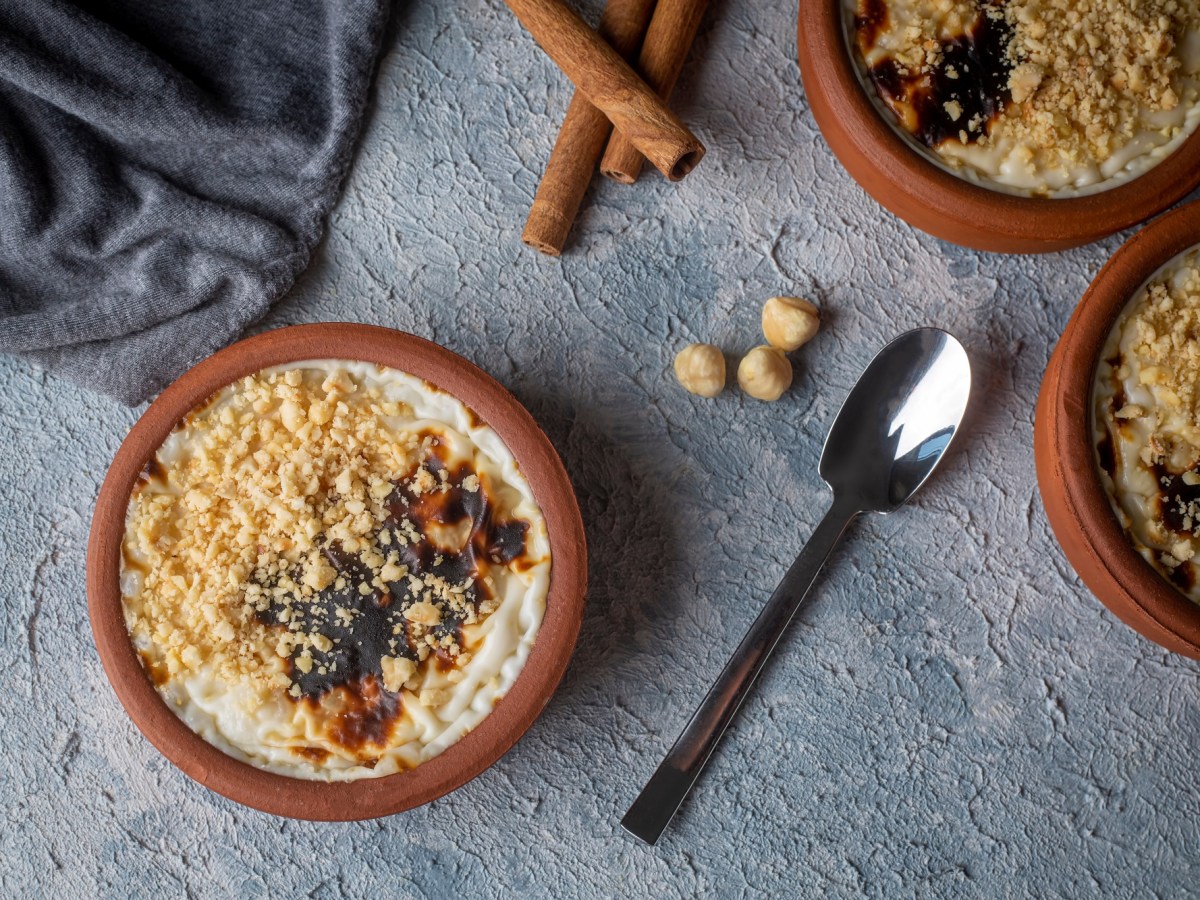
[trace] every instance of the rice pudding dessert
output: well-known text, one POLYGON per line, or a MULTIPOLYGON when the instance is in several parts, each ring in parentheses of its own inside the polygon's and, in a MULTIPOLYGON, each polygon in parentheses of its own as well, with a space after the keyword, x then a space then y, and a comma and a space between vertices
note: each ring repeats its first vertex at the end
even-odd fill
POLYGON ((1030 196, 1067 197, 1109 189, 1144 173, 1175 151, 1200 126, 1200 4, 1192 0, 844 0, 850 41, 866 85, 900 132, 938 163, 959 176, 993 189, 1030 196))
POLYGON ((147 466, 130 499, 122 548, 121 587, 125 618, 134 646, 159 693, 187 726, 227 754, 261 768, 294 777, 332 781, 381 776, 416 767, 451 746, 482 721, 511 687, 525 663, 544 616, 551 564, 547 527, 526 480, 500 437, 454 397, 407 373, 359 362, 317 359, 262 371, 228 386, 182 420, 147 466))
POLYGON ((1108 339, 1098 365, 1093 396, 1093 427, 1101 476, 1117 516, 1138 552, 1193 601, 1200 602, 1200 247, 1186 253, 1159 271, 1121 313, 1108 339))

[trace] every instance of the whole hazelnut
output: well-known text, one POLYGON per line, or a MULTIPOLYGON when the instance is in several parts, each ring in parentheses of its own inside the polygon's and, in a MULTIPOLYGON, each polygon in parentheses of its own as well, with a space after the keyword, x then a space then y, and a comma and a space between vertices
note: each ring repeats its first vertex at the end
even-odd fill
POLYGON ((776 401, 790 385, 793 377, 791 364, 781 349, 768 346, 758 346, 751 350, 740 362, 737 373, 738 383, 747 394, 757 399, 768 401, 776 401))
POLYGON ((694 343, 687 346, 676 355, 674 362, 674 372, 682 387, 693 394, 709 398, 717 396, 724 388, 726 377, 725 358, 720 349, 712 345, 700 343, 694 343))
POLYGON ((779 296, 770 298, 763 306, 761 321, 763 332, 769 344, 786 352, 794 351, 807 342, 818 332, 820 322, 818 309, 814 304, 804 298, 779 296))

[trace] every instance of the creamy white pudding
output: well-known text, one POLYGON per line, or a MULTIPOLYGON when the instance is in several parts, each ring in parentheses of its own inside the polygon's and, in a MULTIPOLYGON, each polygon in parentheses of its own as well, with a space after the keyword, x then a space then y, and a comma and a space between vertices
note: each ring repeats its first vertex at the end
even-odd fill
POLYGON ((545 523, 525 477, 499 435, 456 398, 407 373, 359 362, 317 359, 262 371, 225 388, 180 423, 150 462, 130 500, 123 543, 121 586, 126 623, 143 665, 168 705, 197 733, 226 753, 264 769, 303 779, 348 780, 408 770, 437 755, 477 726, 514 684, 535 641, 544 613, 552 563, 545 523))
POLYGON ((1172 154, 1200 125, 1200 4, 1178 0, 900 0, 843 0, 851 45, 865 84, 898 130, 937 163, 963 178, 996 190, 1030 196, 1071 197, 1109 189, 1141 175, 1172 154))
POLYGON ((1160 270, 1122 311, 1109 336, 1098 364, 1093 393, 1093 429, 1101 477, 1116 515, 1138 552, 1193 601, 1200 602, 1200 287, 1200 249, 1192 249, 1160 270))

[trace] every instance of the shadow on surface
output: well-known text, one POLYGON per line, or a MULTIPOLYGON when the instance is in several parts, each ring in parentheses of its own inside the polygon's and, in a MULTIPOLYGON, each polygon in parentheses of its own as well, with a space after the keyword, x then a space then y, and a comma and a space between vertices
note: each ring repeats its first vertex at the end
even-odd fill
MULTIPOLYGON (((637 458, 654 449, 619 440, 621 420, 606 421, 606 410, 564 409, 564 401, 534 390, 519 393, 550 438, 567 470, 578 499, 588 543, 588 587, 582 626, 575 652, 555 698, 571 696, 583 686, 612 681, 616 669, 628 669, 628 662, 653 650, 655 634, 676 615, 685 595, 680 586, 690 580, 681 576, 682 556, 672 551, 679 539, 678 524, 668 516, 670 483, 638 469, 637 458)), ((645 443, 649 435, 640 428, 629 439, 645 443)))

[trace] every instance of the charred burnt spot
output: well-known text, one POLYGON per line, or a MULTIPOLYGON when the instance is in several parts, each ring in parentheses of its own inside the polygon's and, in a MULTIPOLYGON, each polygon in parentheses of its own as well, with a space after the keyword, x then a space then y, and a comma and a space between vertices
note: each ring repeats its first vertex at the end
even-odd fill
POLYGON ((166 469, 156 454, 148 459, 135 478, 132 493, 137 493, 153 482, 165 483, 167 479, 166 469))
POLYGON ((461 528, 467 537, 460 548, 439 547, 428 539, 400 546, 400 559, 413 573, 430 572, 454 584, 475 578, 474 587, 482 599, 491 599, 491 595, 477 577, 487 572, 480 560, 499 566, 507 566, 522 557, 526 551, 529 523, 518 519, 502 520, 485 482, 465 463, 450 471, 439 456, 432 455, 425 465, 439 480, 440 486, 434 490, 418 493, 403 483, 398 484, 388 500, 389 516, 387 527, 403 535, 408 522, 419 534, 428 535, 431 525, 452 529, 461 528), (477 484, 469 491, 464 484, 473 477, 477 484))
MULTIPOLYGON (((1200 524, 1200 478, 1195 477, 1185 480, 1185 476, 1200 476, 1200 472, 1193 470, 1178 474, 1167 471, 1164 465, 1159 464, 1151 467, 1160 491, 1156 503, 1158 518, 1167 529, 1184 539, 1193 537, 1200 524), (1197 484, 1189 484, 1188 480, 1196 480, 1197 484)), ((1196 584, 1196 566, 1184 563, 1169 565, 1169 558, 1164 555, 1165 562, 1160 567, 1170 582, 1186 595, 1190 595, 1196 584)))
POLYGON ((217 390, 208 395, 201 401, 186 412, 173 426, 172 432, 179 432, 189 427, 215 406, 218 399, 222 395, 222 390, 217 390))
POLYGON ((147 650, 139 650, 138 655, 144 670, 155 687, 161 690, 171 681, 170 673, 165 663, 156 659, 147 650))
POLYGON ((1110 432, 1106 428, 1096 444, 1097 459, 1100 469, 1115 480, 1116 474, 1116 457, 1114 441, 1110 432))
POLYGON ((288 602, 276 601, 256 613, 260 621, 269 625, 280 625, 280 614, 286 609, 289 626, 299 634, 321 634, 330 641, 327 649, 294 647, 290 656, 289 672, 292 684, 298 687, 301 697, 318 698, 338 687, 357 684, 369 677, 381 678, 383 657, 404 657, 417 660, 418 654, 411 639, 410 624, 402 613, 412 601, 404 602, 403 597, 407 587, 397 583, 382 591, 372 586, 373 574, 354 554, 345 553, 336 545, 322 551, 337 574, 333 583, 310 598, 296 598, 288 602), (300 666, 300 659, 306 652, 312 661, 306 670, 300 666), (363 584, 371 586, 369 591, 362 591, 363 584))
POLYGON ((524 554, 526 547, 526 539, 530 524, 520 519, 496 524, 492 530, 485 550, 488 560, 497 565, 507 565, 515 563, 524 554))
POLYGON ((293 753, 316 765, 322 765, 332 754, 323 748, 314 746, 291 747, 293 753))
MULTIPOLYGON (((465 463, 450 470, 437 452, 431 452, 424 464, 434 478, 434 487, 420 491, 410 480, 395 482, 385 503, 387 514, 374 539, 375 548, 382 556, 391 556, 406 574, 379 589, 375 573, 358 557, 333 543, 322 551, 336 575, 331 583, 308 598, 293 597, 277 598, 255 613, 261 623, 303 634, 319 634, 328 639, 328 646, 294 646, 288 663, 294 696, 315 702, 335 689, 358 701, 381 694, 396 697, 383 688, 383 658, 400 657, 418 663, 432 654, 434 664, 444 669, 454 668, 465 622, 490 611, 495 597, 485 578, 490 566, 517 566, 525 557, 528 522, 501 518, 483 480, 465 463), (454 586, 454 601, 437 603, 441 622, 430 626, 417 626, 405 615, 414 605, 431 597, 431 586, 454 586), (441 546, 429 536, 437 529, 464 536, 460 547, 441 546)), ((377 699, 372 708, 380 715, 394 707, 377 699)), ((368 730, 366 719, 356 728, 368 730)))
MULTIPOLYGON (((1113 433, 1113 427, 1119 431, 1123 427, 1123 423, 1115 417, 1115 413, 1126 405, 1126 397, 1123 385, 1118 382, 1117 386, 1104 411, 1106 421, 1115 424, 1098 429, 1103 433, 1097 438, 1095 446, 1098 464, 1101 470, 1108 474, 1115 482, 1117 474, 1117 464, 1116 445, 1113 433)), ((1114 370, 1121 364, 1119 358, 1107 360, 1108 365, 1114 370)))
POLYGON ((156 455, 148 459, 141 473, 141 477, 148 481, 165 479, 166 475, 166 469, 156 455))
MULTIPOLYGON (((152 482, 167 483, 167 471, 157 451, 149 457, 135 479, 132 493, 136 493, 152 482)), ((173 424, 170 434, 182 432, 198 421, 200 417, 214 407, 222 391, 216 391, 209 395, 194 407, 190 409, 173 424)))
POLYGON ((1186 595, 1190 595, 1196 584, 1196 575, 1194 566, 1183 564, 1172 566, 1162 566, 1160 570, 1164 572, 1168 580, 1172 584, 1186 595))
MULTIPOLYGON (((402 704, 399 696, 384 689, 380 678, 369 676, 356 683, 354 690, 342 691, 343 706, 330 729, 330 737, 341 746, 356 752, 367 746, 386 747, 396 723, 402 712, 402 704)), ((377 763, 377 759, 362 763, 371 769, 377 763)))
POLYGON ((887 27, 889 20, 889 13, 886 0, 860 0, 853 21, 854 32, 861 50, 865 53, 874 47, 880 35, 887 27))
MULTIPOLYGON (((1111 478, 1115 479, 1117 466, 1116 445, 1112 429, 1108 424, 1101 425, 1099 419, 1101 411, 1098 406, 1096 412, 1098 426, 1095 430, 1094 446, 1098 468, 1111 478)), ((1113 421, 1113 406, 1111 400, 1105 409, 1106 413, 1103 418, 1105 423, 1113 421)))
POLYGON ((465 410, 468 422, 471 428, 475 428, 476 429, 484 427, 486 424, 480 416, 470 407, 463 403, 463 409, 465 410))
POLYGON ((1127 405, 1128 401, 1123 382, 1119 383, 1113 392, 1111 403, 1111 410, 1114 415, 1116 411, 1120 410, 1127 405))
POLYGON ((1196 516, 1200 509, 1200 478, 1194 478, 1198 483, 1190 485, 1184 476, 1200 476, 1199 472, 1191 471, 1180 474, 1173 474, 1160 464, 1152 467, 1159 489, 1157 504, 1158 519, 1171 531, 1183 537, 1193 537, 1195 532, 1200 526, 1200 516, 1196 516))
MULTIPOLYGON (((987 13, 994 3, 979 3, 980 14, 964 34, 939 44, 936 62, 927 70, 909 70, 894 59, 886 59, 869 68, 867 74, 879 97, 901 120, 906 130, 931 150, 950 140, 973 144, 988 134, 991 126, 1004 112, 1012 98, 1009 82, 1012 64, 1008 57, 1008 48, 1013 36, 1012 27, 1003 18, 987 13)), ((884 0, 865 0, 859 8, 865 11, 854 19, 859 45, 865 55, 874 45, 887 22, 887 10, 878 11, 884 0)))

